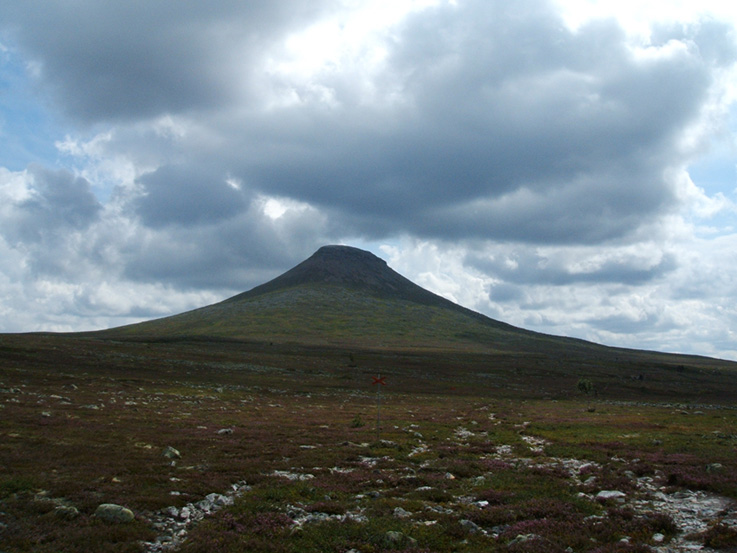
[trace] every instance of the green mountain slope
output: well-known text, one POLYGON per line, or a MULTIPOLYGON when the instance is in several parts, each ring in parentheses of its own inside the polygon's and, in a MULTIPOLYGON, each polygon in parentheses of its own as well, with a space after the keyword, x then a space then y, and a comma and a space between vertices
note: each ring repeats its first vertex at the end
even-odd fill
POLYGON ((454 349, 478 351, 533 351, 552 346, 582 348, 599 347, 582 341, 549 336, 520 329, 471 311, 416 285, 387 266, 386 262, 368 252, 345 246, 326 246, 289 271, 269 282, 219 303, 170 317, 104 331, 105 337, 203 337, 321 345, 339 345, 369 348, 454 349))
MULTIPOLYGON (((128 363, 132 352, 144 352, 142 359, 166 358, 166 366, 198 371, 213 366, 226 371, 254 363, 291 371, 318 370, 324 375, 335 374, 334 383, 354 378, 357 370, 391 375, 394 383, 407 389, 441 389, 445 382, 468 389, 497 390, 506 394, 565 397, 576 392, 579 379, 593 381, 596 392, 611 398, 677 398, 693 402, 733 401, 737 382, 737 363, 707 358, 609 347, 589 342, 528 331, 495 320, 455 304, 416 285, 389 268, 385 262, 369 252, 343 246, 326 246, 297 266, 269 282, 221 302, 178 315, 98 332, 66 336, 73 351, 119 351, 128 353, 108 359, 107 369, 128 363)), ((29 340, 52 339, 46 336, 28 336, 29 340)), ((98 364, 103 357, 96 354, 90 357, 98 364)))
POLYGON ((734 368, 736 364, 699 357, 613 348, 581 340, 543 334, 522 329, 495 320, 451 302, 418 286, 388 267, 385 261, 368 252, 345 246, 324 246, 306 260, 280 276, 251 290, 215 304, 173 316, 89 334, 105 339, 162 340, 233 340, 271 345, 292 345, 355 350, 432 351, 448 356, 454 353, 482 354, 486 364, 493 357, 496 368, 501 363, 512 367, 538 367, 551 374, 576 368, 583 374, 606 372, 616 376, 627 365, 627 372, 636 375, 657 366, 666 371, 665 376, 686 366, 697 367, 726 366, 734 368))

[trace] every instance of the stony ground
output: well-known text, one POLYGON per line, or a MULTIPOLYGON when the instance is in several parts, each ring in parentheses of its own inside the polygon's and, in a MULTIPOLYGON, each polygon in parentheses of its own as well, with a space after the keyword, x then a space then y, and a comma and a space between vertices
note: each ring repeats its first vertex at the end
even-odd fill
POLYGON ((606 398, 581 398, 567 401, 502 399, 477 391, 416 392, 384 390, 380 413, 370 375, 328 377, 318 371, 299 373, 256 364, 215 365, 196 380, 180 381, 157 372, 95 374, 87 371, 0 370, 0 552, 234 552, 239 551, 375 553, 379 551, 440 552, 510 551, 516 553, 737 551, 737 410, 722 406, 606 402, 606 398))
MULTIPOLYGON (((327 493, 322 502, 284 501, 271 514, 289 533, 290 539, 311 527, 333 523, 365 527, 369 535, 373 505, 383 498, 386 504, 378 518, 402 521, 402 530, 389 530, 343 551, 372 550, 371 541, 381 549, 414 550, 425 528, 456 522, 451 535, 462 546, 474 551, 485 544, 516 550, 583 550, 579 536, 566 536, 539 523, 546 519, 570 522, 569 513, 558 504, 541 506, 541 512, 519 517, 512 513, 517 506, 509 504, 510 520, 499 524, 485 523, 484 511, 505 506, 504 492, 494 495, 494 474, 512 471, 547 476, 559 486, 568 486, 582 504, 589 504, 600 512, 582 517, 585 528, 610 525, 610 513, 624 513, 629 520, 656 521, 648 532, 648 523, 631 525, 633 535, 627 535, 627 528, 615 528, 607 544, 612 551, 645 544, 656 553, 731 550, 737 548, 737 504, 730 498, 715 493, 668 485, 666 474, 658 469, 649 475, 638 475, 641 460, 610 455, 605 465, 593 460, 548 456, 545 449, 552 442, 528 432, 529 421, 513 425, 519 441, 490 444, 487 430, 478 430, 478 418, 456 417, 456 426, 439 448, 449 454, 442 462, 431 453, 438 444, 424 438, 421 425, 411 424, 401 429, 407 441, 382 440, 375 442, 333 444, 339 448, 357 451, 357 458, 343 466, 314 466, 294 465, 268 473, 259 487, 289 487, 304 490, 304 485, 331 476, 348 476, 362 473, 357 491, 336 501, 327 493), (610 488, 596 476, 615 471, 622 489, 610 488), (485 444, 486 452, 475 453, 479 443, 485 444), (722 540, 708 538, 720 531, 722 540), (465 462, 475 455, 478 463, 465 462), (538 534, 534 522, 542 529, 538 534), (433 478, 419 477, 423 473, 433 478)), ((247 501, 252 488, 243 480, 224 493, 213 493, 201 500, 178 508, 174 505, 148 515, 159 533, 156 539, 145 544, 145 552, 178 551, 205 517, 247 501)), ((505 425, 487 405, 479 408, 494 427, 505 425)), ((192 551, 207 546, 211 527, 204 537, 197 534, 192 551)), ((312 452, 331 445, 321 443, 303 443, 299 449, 312 452)), ((718 463, 706 466, 708 472, 720 473, 726 468, 718 463)))

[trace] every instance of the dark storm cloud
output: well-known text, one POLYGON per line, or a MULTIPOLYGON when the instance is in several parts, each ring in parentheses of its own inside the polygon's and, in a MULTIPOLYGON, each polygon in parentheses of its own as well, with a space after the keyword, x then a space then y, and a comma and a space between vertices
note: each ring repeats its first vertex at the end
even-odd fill
POLYGON ((0 11, 3 27, 40 67, 44 87, 67 113, 85 122, 139 119, 166 113, 213 107, 234 101, 237 95, 249 93, 250 74, 263 51, 286 30, 309 21, 330 2, 306 0, 285 0, 265 2, 246 2, 228 0, 212 3, 187 0, 175 3, 158 0, 138 0, 119 2, 39 0, 19 3, 3 1, 0 11))
POLYGON ((291 198, 317 206, 348 234, 379 237, 402 233, 431 238, 479 238, 555 243, 594 243, 620 237, 675 207, 674 186, 664 178, 665 170, 684 162, 679 144, 685 130, 699 116, 713 84, 713 67, 735 61, 734 41, 727 27, 709 23, 689 29, 660 28, 652 50, 635 52, 614 20, 596 21, 574 31, 567 27, 547 0, 517 2, 478 0, 439 4, 412 14, 384 37, 385 61, 369 73, 357 58, 340 71, 326 67, 308 78, 274 73, 286 35, 317 19, 323 8, 336 3, 292 0, 259 4, 217 3, 112 2, 47 3, 1 8, 17 41, 40 64, 42 81, 68 111, 87 121, 141 119, 167 113, 190 119, 215 143, 205 146, 194 137, 182 146, 186 163, 142 178, 149 195, 135 204, 146 225, 195 224, 245 211, 247 205, 216 181, 207 195, 204 182, 193 184, 204 165, 238 177, 257 193, 291 198), (333 103, 322 101, 315 89, 328 91, 333 103), (271 102, 282 97, 297 98, 287 105, 271 102))
MULTIPOLYGON (((281 72, 282 61, 293 61, 285 39, 344 2, 293 0, 266 2, 98 2, 83 0, 72 4, 61 1, 0 4, 0 26, 26 59, 38 63, 38 85, 79 121, 113 129, 105 155, 133 160, 140 190, 121 210, 143 224, 141 244, 125 246, 123 274, 136 280, 166 280, 190 286, 237 282, 239 263, 289 266, 327 239, 405 237, 459 241, 478 240, 567 245, 611 244, 677 208, 680 200, 668 170, 681 168, 690 153, 682 148, 684 133, 700 117, 713 90, 716 68, 733 64, 737 56, 731 29, 718 24, 657 29, 651 48, 635 48, 614 20, 595 21, 571 31, 548 1, 471 0, 438 4, 413 13, 393 28, 365 40, 386 52, 382 62, 369 66, 359 54, 313 71, 281 72), (275 221, 264 215, 257 198, 274 197, 308 204, 312 209, 275 221), (172 122, 171 136, 150 123, 165 114, 172 122), (274 257, 262 253, 292 243, 300 245, 274 257), (241 190, 224 182, 230 175, 243 184, 241 190)), ((561 267, 534 273, 532 264, 502 277, 563 283, 589 281, 643 283, 671 269, 674 262, 664 259, 650 264, 622 261, 586 273, 561 267)), ((91 206, 89 196, 71 194, 82 213, 91 206)))
POLYGON ((160 227, 170 225, 190 226, 204 224, 211 224, 235 215, 243 210, 248 203, 246 195, 234 185, 228 184, 226 175, 206 172, 197 167, 165 166, 140 178, 139 182, 143 187, 143 194, 135 201, 135 208, 145 224, 150 227, 160 227))
POLYGON ((24 175, 27 185, 23 193, 13 192, 12 188, 4 190, 0 183, 0 243, 8 244, 18 251, 23 252, 23 268, 37 278, 42 275, 52 275, 57 278, 77 276, 84 271, 79 260, 80 253, 87 250, 94 238, 86 235, 101 218, 103 210, 92 191, 88 181, 65 170, 50 170, 37 165, 31 165, 24 175))
POLYGON ((664 332, 677 328, 674 323, 656 312, 650 312, 636 317, 629 317, 625 315, 618 315, 595 319, 591 319, 587 322, 594 328, 608 332, 619 334, 634 334, 650 332, 654 329, 664 332))
MULTIPOLYGON (((551 258, 530 249, 525 248, 502 253, 496 257, 483 257, 470 252, 466 257, 466 263, 490 276, 498 278, 514 286, 522 286, 532 284, 554 285, 558 286, 583 283, 616 283, 633 286, 641 285, 659 279, 678 267, 675 258, 667 253, 651 260, 646 253, 626 254, 604 251, 605 256, 597 262, 591 251, 580 257, 588 261, 585 267, 576 266, 577 256, 573 255, 556 257, 551 258)), ((510 292, 503 288, 496 292, 509 297, 510 292)))
POLYGON ((13 206, 4 225, 4 236, 12 242, 18 241, 30 244, 43 241, 55 241, 58 236, 66 232, 84 230, 98 218, 102 208, 91 190, 89 182, 64 170, 50 170, 37 165, 33 165, 28 169, 32 179, 32 187, 28 198, 18 202, 13 206))
POLYGON ((462 204, 439 206, 417 218, 416 225, 425 234, 432 235, 434 229, 444 229, 446 237, 458 239, 466 237, 485 238, 543 244, 595 244, 625 236, 660 213, 676 205, 674 190, 666 183, 662 174, 657 174, 654 168, 637 171, 635 166, 614 175, 602 170, 577 180, 539 182, 498 198, 487 198, 462 204))
POLYGON ((135 281, 166 282, 184 289, 224 289, 240 292, 271 279, 290 266, 302 260, 314 251, 314 240, 331 242, 331 238, 324 234, 323 220, 309 211, 286 214, 275 221, 264 214, 257 201, 252 201, 244 214, 201 226, 179 227, 167 226, 149 231, 147 239, 134 241, 125 248, 125 276, 135 281))
POLYGON ((700 33, 663 35, 662 41, 681 39, 667 51, 636 54, 627 45, 625 35, 614 21, 594 22, 575 32, 565 27, 546 2, 470 2, 435 7, 410 17, 389 46, 387 65, 376 81, 380 91, 402 97, 396 105, 360 106, 327 76, 320 83, 336 91, 340 108, 332 111, 301 104, 281 111, 288 122, 273 135, 269 129, 258 135, 272 143, 283 139, 288 156, 255 158, 239 170, 255 186, 323 206, 346 225, 370 237, 402 232, 433 238, 496 238, 535 242, 592 243, 622 236, 675 206, 674 188, 664 177, 664 170, 683 163, 679 142, 687 126, 696 120, 709 94, 714 65, 735 60, 725 28, 712 29, 722 37, 700 33), (315 132, 304 135, 301 122, 310 118, 315 132))
POLYGON ((490 288, 489 295, 489 299, 495 303, 510 303, 519 304, 523 303, 524 295, 522 288, 516 285, 505 283, 499 283, 490 288))

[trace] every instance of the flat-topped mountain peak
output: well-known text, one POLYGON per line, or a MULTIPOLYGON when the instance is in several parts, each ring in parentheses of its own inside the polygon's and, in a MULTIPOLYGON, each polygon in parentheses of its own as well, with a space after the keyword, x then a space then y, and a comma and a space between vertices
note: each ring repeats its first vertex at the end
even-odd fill
POLYGON ((370 252, 344 245, 322 246, 311 256, 276 278, 252 289, 220 302, 181 314, 100 332, 109 336, 200 336, 308 343, 335 343, 374 346, 378 344, 406 347, 455 347, 462 342, 464 348, 472 344, 483 348, 510 347, 510 341, 538 341, 542 335, 514 327, 463 307, 419 286, 389 267, 387 262, 370 252))
POLYGON ((457 306, 448 300, 424 289, 390 268, 385 261, 372 253, 355 247, 340 245, 328 245, 320 248, 312 256, 276 278, 247 292, 230 298, 227 302, 240 301, 277 290, 301 286, 319 284, 340 286, 345 288, 362 290, 378 296, 389 297, 430 305, 457 306))

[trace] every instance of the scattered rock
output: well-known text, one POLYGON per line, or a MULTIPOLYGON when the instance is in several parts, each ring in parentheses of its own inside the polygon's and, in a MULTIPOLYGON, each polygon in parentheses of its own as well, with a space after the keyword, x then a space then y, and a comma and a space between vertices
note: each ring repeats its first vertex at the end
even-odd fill
POLYGON ((164 450, 162 455, 168 459, 174 460, 175 459, 180 459, 181 455, 179 451, 171 446, 167 446, 164 450))
POLYGON ((596 496, 597 501, 614 501, 618 503, 624 503, 626 495, 624 492, 613 490, 601 490, 596 496))
POLYGON ((97 507, 94 516, 107 522, 116 524, 123 523, 128 523, 133 521, 135 517, 133 512, 128 508, 115 504, 102 504, 97 507))
POLYGON ((79 512, 77 508, 73 506, 65 505, 59 505, 53 511, 55 516, 62 519, 67 520, 74 520, 79 516, 79 512))
POLYGON ((71 399, 69 397, 57 395, 58 394, 53 394, 49 395, 49 398, 57 400, 64 403, 71 403, 71 399))
POLYGON ((720 463, 713 463, 706 466, 706 472, 709 473, 717 473, 722 471, 724 466, 720 463))
POLYGON ((225 506, 231 505, 234 501, 232 497, 216 493, 210 493, 202 500, 195 504, 200 510, 207 514, 215 511, 225 506))
POLYGON ((280 470, 276 470, 271 473, 275 476, 283 477, 293 481, 304 481, 309 480, 314 478, 314 474, 301 474, 288 471, 280 470))
POLYGON ((407 455, 410 457, 427 452, 428 450, 429 452, 429 447, 425 444, 421 444, 416 447, 412 449, 412 451, 407 455))
POLYGON ((519 544, 528 542, 529 541, 543 539, 539 535, 531 533, 530 534, 518 535, 512 540, 509 542, 508 546, 511 546, 519 544))
POLYGON ((460 523, 468 532, 472 534, 479 533, 483 533, 483 529, 471 520, 465 519, 461 519, 460 523))
POLYGON ((235 498, 251 489, 244 480, 232 485, 231 491, 226 494, 210 493, 202 500, 195 503, 189 503, 180 509, 174 506, 170 506, 148 516, 153 526, 160 534, 154 542, 144 542, 144 552, 149 553, 158 553, 174 550, 186 538, 188 527, 201 521, 204 517, 217 511, 226 506, 233 504, 235 498))
POLYGON ((405 546, 413 546, 417 544, 417 540, 408 536, 401 532, 395 531, 389 531, 384 534, 384 545, 390 548, 393 548, 405 546))
POLYGON ((467 429, 463 427, 458 427, 454 432, 455 437, 462 440, 470 438, 474 436, 475 434, 467 429))
POLYGON ((393 516, 397 518, 407 518, 411 516, 413 514, 406 510, 401 507, 396 507, 393 512, 393 516))
POLYGON ((222 428, 224 429, 219 429, 217 432, 218 435, 229 435, 233 434, 234 430, 231 428, 222 428))
POLYGON ((522 435, 521 438, 528 446, 532 452, 537 453, 542 453, 545 446, 551 444, 547 440, 540 438, 532 436, 522 435))
POLYGON ((640 489, 646 493, 646 497, 635 499, 631 505, 635 511, 645 513, 654 511, 666 515, 674 522, 680 533, 669 542, 668 548, 675 551, 689 547, 684 541, 689 534, 698 534, 707 530, 711 522, 717 519, 732 527, 737 527, 737 518, 732 510, 732 500, 708 492, 685 490, 670 494, 663 493, 652 480, 641 477, 638 481, 640 489))

